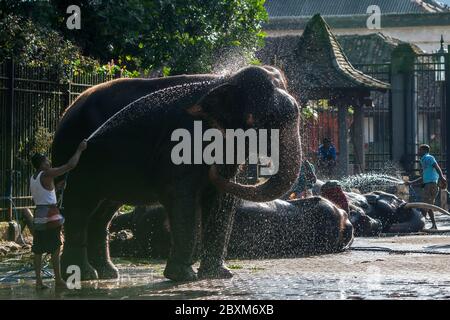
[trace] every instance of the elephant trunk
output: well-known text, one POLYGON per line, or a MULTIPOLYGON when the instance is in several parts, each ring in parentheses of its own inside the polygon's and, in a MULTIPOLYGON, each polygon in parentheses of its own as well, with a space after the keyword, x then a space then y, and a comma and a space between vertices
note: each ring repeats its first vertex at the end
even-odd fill
POLYGON ((259 202, 271 201, 279 198, 289 190, 297 179, 302 158, 298 119, 280 129, 279 136, 279 161, 278 172, 271 176, 268 180, 263 183, 255 185, 243 185, 229 181, 218 175, 214 166, 210 168, 209 178, 217 188, 223 192, 229 193, 239 198, 250 201, 259 202))

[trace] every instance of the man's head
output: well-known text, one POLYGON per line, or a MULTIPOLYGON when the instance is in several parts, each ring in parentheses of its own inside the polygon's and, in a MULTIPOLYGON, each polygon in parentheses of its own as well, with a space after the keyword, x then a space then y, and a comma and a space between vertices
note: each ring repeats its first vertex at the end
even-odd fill
POLYGON ((45 170, 51 167, 51 164, 49 160, 46 155, 38 153, 37 153, 32 156, 31 160, 33 167, 37 170, 45 170))
POLYGON ((328 138, 324 138, 322 142, 323 146, 327 148, 330 147, 331 143, 330 139, 328 138))
POLYGON ((419 146, 418 153, 420 157, 430 152, 430 146, 425 144, 423 144, 419 146))

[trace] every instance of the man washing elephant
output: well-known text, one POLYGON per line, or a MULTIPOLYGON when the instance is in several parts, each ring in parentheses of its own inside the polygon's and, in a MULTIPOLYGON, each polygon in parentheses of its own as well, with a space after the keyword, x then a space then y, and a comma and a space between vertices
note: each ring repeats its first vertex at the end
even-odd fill
POLYGON ((78 147, 76 151, 67 163, 58 167, 52 167, 51 163, 46 156, 38 153, 33 155, 32 160, 32 164, 36 171, 30 179, 30 189, 33 200, 36 206, 33 222, 33 242, 32 251, 34 254, 34 263, 36 275, 36 285, 37 289, 43 289, 48 288, 42 283, 41 273, 42 253, 50 253, 53 266, 56 287, 61 288, 65 288, 67 284, 62 280, 60 268, 61 228, 64 222, 57 206, 56 191, 54 190, 63 188, 64 180, 55 185, 54 179, 61 176, 74 169, 78 164, 81 154, 87 147, 87 143, 84 139, 78 147))
MULTIPOLYGON (((421 177, 415 180, 404 183, 408 185, 422 184, 422 201, 429 204, 434 205, 435 200, 438 194, 439 186, 446 188, 447 182, 439 165, 435 158, 430 153, 430 146, 424 144, 419 146, 418 153, 420 158, 421 170, 421 177)), ((432 223, 431 229, 437 229, 436 223, 433 210, 429 209, 423 209, 423 214, 426 218, 427 212, 429 216, 432 223)))

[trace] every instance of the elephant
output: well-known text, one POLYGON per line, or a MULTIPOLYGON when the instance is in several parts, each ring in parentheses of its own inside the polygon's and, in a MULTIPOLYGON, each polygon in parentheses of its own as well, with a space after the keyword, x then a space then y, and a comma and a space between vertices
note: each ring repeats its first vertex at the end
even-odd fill
POLYGON ((350 219, 355 228, 355 234, 358 236, 372 236, 379 235, 381 232, 386 233, 408 233, 421 231, 425 226, 425 220, 417 205, 413 204, 409 204, 394 195, 379 191, 375 191, 363 195, 351 192, 345 193, 350 202, 350 219))
POLYGON ((349 217, 350 221, 354 228, 354 237, 368 237, 379 236, 383 230, 383 226, 381 221, 373 218, 366 213, 362 208, 357 206, 353 204, 350 207, 349 213, 349 217))
POLYGON ((167 210, 171 234, 171 250, 164 273, 166 278, 176 281, 189 281, 206 278, 229 278, 233 275, 224 263, 234 215, 236 198, 262 202, 276 199, 286 192, 295 181, 301 161, 301 144, 299 134, 299 111, 297 101, 288 93, 285 80, 281 72, 272 67, 249 66, 226 76, 207 75, 171 77, 147 80, 117 80, 96 86, 83 92, 65 112, 56 131, 52 147, 52 159, 56 166, 66 162, 80 140, 89 136, 88 146, 76 168, 70 172, 64 194, 65 240, 61 259, 62 271, 71 265, 80 266, 82 280, 118 278, 118 270, 111 262, 107 237, 108 223, 122 204, 138 205, 160 204, 167 210), (279 170, 264 182, 253 185, 244 185, 232 181, 240 164, 203 163, 174 163, 172 153, 177 144, 172 138, 175 130, 182 129, 194 137, 196 121, 203 123, 201 134, 211 128, 224 132, 229 129, 279 130, 279 170), (194 254, 201 247, 199 272, 193 270, 194 254))
MULTIPOLYGON (((339 209, 327 200, 319 197, 295 200, 291 201, 277 200, 261 203, 246 201, 241 201, 237 208, 227 253, 227 259, 238 259, 283 258, 339 252, 350 246, 353 240, 353 227, 348 218, 347 214, 343 209, 339 209)), ((119 215, 112 220, 110 230, 114 236, 115 240, 111 242, 112 255, 128 255, 141 257, 166 258, 170 251, 170 228, 164 223, 167 214, 162 206, 150 206, 148 207, 138 207, 132 212, 119 215), (134 236, 130 239, 121 239, 117 235, 125 229, 130 230, 134 236)))
MULTIPOLYGON (((147 258, 145 257, 160 259, 167 259, 169 255, 171 246, 170 231, 170 227, 167 223, 168 216, 163 206, 158 204, 147 206, 139 206, 130 212, 115 215, 109 226, 110 238, 110 248, 112 256, 127 256, 147 258), (130 230, 131 234, 125 233, 130 230)), ((193 255, 198 257, 198 251, 193 255)))
MULTIPOLYGON (((407 203, 393 194, 388 193, 381 191, 375 191, 363 194, 355 192, 344 192, 340 181, 331 180, 326 182, 318 180, 314 188, 314 193, 319 194, 331 201, 336 205, 349 213, 350 219, 355 229, 355 236, 377 236, 381 233, 402 233, 419 232, 425 227, 425 221, 422 215, 418 209, 424 207, 430 208, 428 204, 420 203, 407 203)), ((361 176, 356 176, 355 181, 359 180, 361 176)), ((347 177, 347 181, 352 181, 351 177, 347 177)), ((434 206, 434 210, 443 210, 434 206)))

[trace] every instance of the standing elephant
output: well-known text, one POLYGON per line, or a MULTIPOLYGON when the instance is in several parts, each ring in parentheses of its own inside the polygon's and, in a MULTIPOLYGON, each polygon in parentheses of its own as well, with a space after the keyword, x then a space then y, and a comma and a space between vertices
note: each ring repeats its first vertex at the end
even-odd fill
POLYGON ((233 222, 235 197, 253 201, 268 201, 278 198, 287 191, 296 179, 301 161, 298 106, 294 98, 287 93, 284 79, 278 70, 270 67, 248 67, 226 77, 209 75, 173 77, 149 80, 114 81, 88 89, 68 108, 57 130, 52 148, 54 162, 57 166, 67 160, 77 142, 94 133, 78 166, 70 175, 64 197, 65 239, 62 261, 63 271, 70 265, 79 265, 83 280, 117 278, 118 270, 110 261, 107 237, 108 223, 121 204, 144 205, 160 203, 168 213, 172 244, 164 275, 174 281, 187 281, 199 278, 227 278, 233 275, 223 264, 233 222), (194 121, 202 121, 203 129, 214 128, 222 132, 226 129, 279 129, 279 170, 265 182, 257 185, 242 185, 231 181, 236 174, 239 165, 174 164, 170 154, 177 143, 170 138, 176 129, 185 129, 194 137, 194 121), (201 244, 201 263, 197 274, 193 271, 194 254, 201 244))

